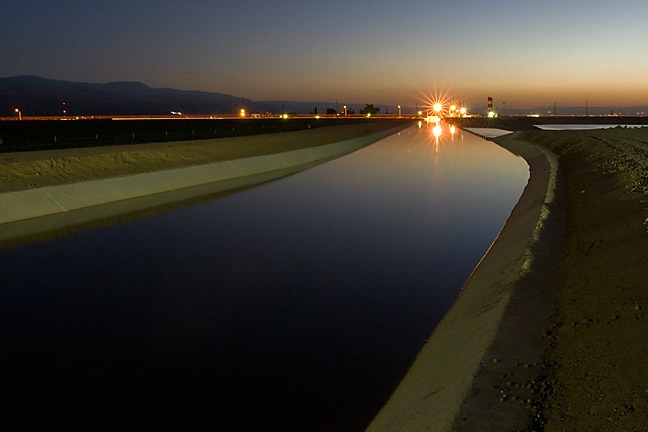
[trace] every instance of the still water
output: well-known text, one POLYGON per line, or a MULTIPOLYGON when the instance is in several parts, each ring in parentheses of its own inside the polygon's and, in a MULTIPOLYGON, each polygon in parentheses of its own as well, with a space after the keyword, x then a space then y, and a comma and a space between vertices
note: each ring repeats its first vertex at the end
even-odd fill
POLYGON ((225 430, 362 431, 389 396, 440 319, 457 296, 465 280, 498 233, 526 184, 529 169, 523 160, 488 142, 462 131, 435 140, 427 128, 412 127, 338 160, 237 194, 118 225, 90 230, 57 240, 0 251, 0 333, 2 348, 2 422, 18 419, 27 423, 45 418, 92 427, 132 425, 144 428, 163 425, 178 417, 186 428, 197 424, 230 425, 225 430))

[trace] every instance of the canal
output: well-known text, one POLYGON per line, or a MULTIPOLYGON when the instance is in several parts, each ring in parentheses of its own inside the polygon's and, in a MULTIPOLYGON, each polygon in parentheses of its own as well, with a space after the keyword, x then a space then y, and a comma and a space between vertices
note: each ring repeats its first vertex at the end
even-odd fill
POLYGON ((354 153, 303 172, 235 194, 116 225, 92 229, 48 241, 0 250, 0 341, 2 345, 1 401, 4 423, 46 421, 93 428, 168 426, 177 420, 186 428, 205 423, 213 427, 228 425, 228 430, 363 431, 394 389, 431 332, 454 301, 468 276, 500 231, 528 180, 527 163, 492 143, 462 131, 435 139, 428 128, 414 126, 354 153))

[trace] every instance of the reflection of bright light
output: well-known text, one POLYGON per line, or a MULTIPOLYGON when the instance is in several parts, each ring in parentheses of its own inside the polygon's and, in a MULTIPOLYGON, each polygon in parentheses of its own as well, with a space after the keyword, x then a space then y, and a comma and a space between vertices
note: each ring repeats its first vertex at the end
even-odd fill
POLYGON ((419 121, 418 124, 419 130, 422 126, 422 121, 419 121))
POLYGON ((451 134, 454 134, 456 130, 455 126, 454 125, 450 125, 449 129, 451 134))
POLYGON ((441 127, 437 124, 433 129, 433 135, 437 138, 441 135, 442 131, 441 127))

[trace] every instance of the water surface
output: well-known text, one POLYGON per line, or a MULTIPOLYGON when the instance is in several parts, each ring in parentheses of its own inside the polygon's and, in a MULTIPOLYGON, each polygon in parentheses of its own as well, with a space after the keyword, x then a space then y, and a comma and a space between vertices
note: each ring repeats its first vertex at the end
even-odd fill
POLYGON ((389 396, 440 319, 453 302, 467 277, 499 232, 526 183, 529 174, 525 162, 491 143, 461 131, 435 141, 428 129, 412 127, 350 155, 295 175, 229 196, 118 225, 95 229, 52 241, 0 251, 0 334, 2 345, 2 404, 5 417, 29 422, 44 417, 92 426, 125 424, 152 427, 180 417, 184 427, 204 421, 212 425, 228 424, 231 430, 362 431, 389 396))

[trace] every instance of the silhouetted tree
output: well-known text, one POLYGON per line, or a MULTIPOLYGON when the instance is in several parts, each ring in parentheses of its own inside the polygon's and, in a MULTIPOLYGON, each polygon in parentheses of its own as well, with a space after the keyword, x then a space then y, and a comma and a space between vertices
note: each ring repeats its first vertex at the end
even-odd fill
POLYGON ((380 109, 381 108, 376 107, 375 108, 373 104, 366 104, 364 109, 360 110, 360 113, 364 115, 374 115, 378 113, 380 109))

